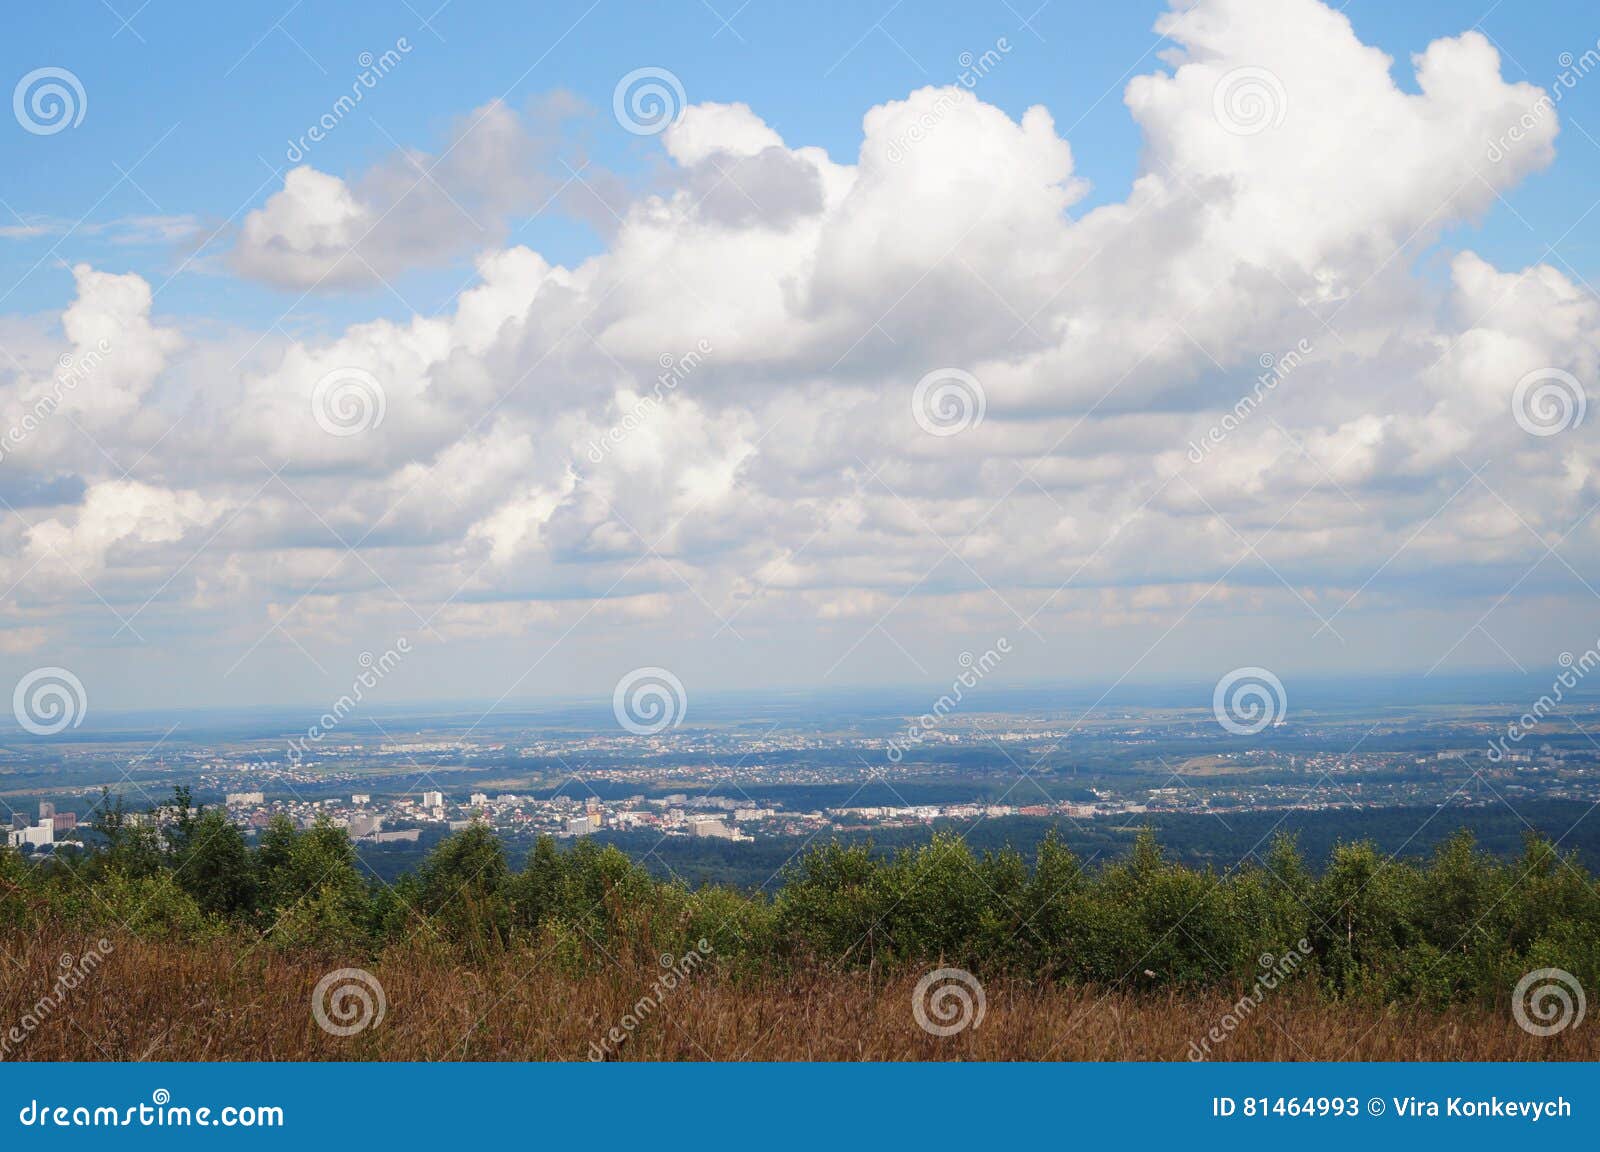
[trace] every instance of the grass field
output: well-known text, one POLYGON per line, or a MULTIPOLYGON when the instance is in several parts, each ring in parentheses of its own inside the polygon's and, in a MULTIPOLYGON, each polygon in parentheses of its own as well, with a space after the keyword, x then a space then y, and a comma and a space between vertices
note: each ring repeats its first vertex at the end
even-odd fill
POLYGON ((510 950, 471 964, 412 941, 366 964, 387 1002, 381 1021, 367 1008, 367 1025, 349 1037, 329 1034, 312 1018, 312 998, 319 979, 348 962, 339 956, 242 949, 237 939, 182 943, 111 937, 99 965, 45 1012, 39 1012, 67 958, 94 950, 97 939, 42 926, 6 938, 0 1026, 14 1027, 7 1060, 588 1060, 1185 1060, 1210 1030, 1222 1035, 1207 1058, 1222 1060, 1590 1060, 1600 1058, 1600 1029, 1582 1024, 1545 1039, 1520 1029, 1507 1005, 1429 1010, 1327 1002, 1286 986, 1249 1011, 1235 1012, 1238 995, 1052 987, 998 979, 984 982, 985 1013, 976 1024, 944 1038, 922 1030, 912 1012, 916 974, 884 979, 863 971, 732 977, 709 961, 663 992, 661 963, 650 957, 621 957, 587 973, 556 965, 544 949, 510 950))

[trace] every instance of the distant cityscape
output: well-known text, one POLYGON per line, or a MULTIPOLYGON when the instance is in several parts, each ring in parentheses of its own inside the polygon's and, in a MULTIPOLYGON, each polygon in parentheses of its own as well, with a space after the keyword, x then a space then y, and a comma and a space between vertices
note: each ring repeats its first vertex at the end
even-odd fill
POLYGON ((85 845, 103 795, 119 796, 131 820, 161 825, 174 818, 173 788, 187 787, 197 803, 223 806, 234 823, 254 834, 280 816, 303 828, 320 821, 345 829, 359 846, 426 845, 477 823, 514 842, 630 833, 740 845, 763 839, 826 837, 955 823, 959 826, 1021 818, 1131 823, 1148 814, 1515 804, 1527 799, 1600 801, 1600 747, 1585 735, 1597 719, 1584 707, 1569 708, 1513 747, 1493 743, 1516 713, 1514 707, 1480 704, 1404 708, 1308 708, 1243 737, 1223 729, 1207 709, 1121 708, 1088 721, 1066 709, 1041 708, 946 717, 903 755, 891 755, 903 717, 831 715, 753 724, 747 717, 639 736, 573 717, 479 719, 464 733, 437 719, 410 729, 390 717, 374 730, 299 748, 264 730, 181 738, 182 725, 150 744, 135 738, 0 747, 0 798, 9 822, 7 844, 32 854, 85 845))

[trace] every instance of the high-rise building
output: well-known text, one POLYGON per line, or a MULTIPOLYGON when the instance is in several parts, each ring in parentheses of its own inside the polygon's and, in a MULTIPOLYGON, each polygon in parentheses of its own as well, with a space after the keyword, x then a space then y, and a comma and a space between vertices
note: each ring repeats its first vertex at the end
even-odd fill
POLYGON ((41 819, 37 824, 8 833, 8 844, 12 847, 32 846, 37 847, 51 847, 54 843, 54 832, 53 817, 41 819))
POLYGON ((422 799, 422 805, 427 808, 442 808, 444 805, 444 799, 441 791, 428 791, 423 794, 422 799))
POLYGON ((54 803, 47 801, 41 801, 39 804, 39 820, 43 821, 54 817, 56 813, 56 807, 54 803))

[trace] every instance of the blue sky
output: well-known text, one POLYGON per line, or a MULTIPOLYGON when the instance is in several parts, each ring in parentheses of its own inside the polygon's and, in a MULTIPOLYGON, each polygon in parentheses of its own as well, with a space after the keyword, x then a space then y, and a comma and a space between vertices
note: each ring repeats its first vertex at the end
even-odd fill
POLYGON ((1600 375, 1600 27, 1591 5, 1200 0, 1196 4, 714 3, 391 4, 186 6, 114 0, 16 11, 0 48, 4 88, 52 68, 82 88, 81 121, 43 132, 24 108, 0 123, 0 679, 69 668, 102 707, 317 703, 403 636, 416 647, 384 686, 389 700, 607 692, 630 668, 668 667, 694 690, 947 683, 965 655, 1014 641, 1003 680, 1210 681, 1239 666, 1293 675, 1536 673, 1600 632, 1600 454, 1584 410, 1600 375), (682 86, 665 131, 630 132, 613 110, 622 78, 649 67, 682 86), (386 50, 396 61, 320 141, 303 138, 386 50))
MULTIPOLYGON (((19 8, 0 52, 0 69, 9 80, 47 61, 77 73, 89 92, 89 110, 80 129, 51 138, 46 149, 9 126, 0 135, 0 196, 14 213, 103 223, 134 216, 192 214, 209 231, 260 203, 285 160, 286 142, 301 135, 353 80, 361 52, 380 52, 406 36, 415 51, 308 160, 336 174, 360 169, 397 146, 435 147, 450 118, 496 97, 517 105, 555 90, 573 92, 598 111, 583 142, 598 163, 643 177, 658 151, 617 128, 606 115, 615 78, 646 63, 668 67, 680 77, 690 100, 745 101, 793 145, 814 143, 845 162, 859 149, 864 108, 955 77, 961 52, 981 52, 1006 36, 1015 51, 984 87, 983 98, 1016 116, 1036 102, 1051 108, 1093 190, 1078 208, 1123 198, 1137 168, 1140 140, 1120 96, 1129 75, 1156 68, 1167 41, 1152 30, 1162 3, 1085 4, 841 3, 666 3, 387 3, 340 5, 336 20, 308 4, 242 2, 204 13, 160 0, 19 8)), ((1362 38, 1392 56, 1397 83, 1414 91, 1409 57, 1436 36, 1479 28, 1502 50, 1506 76, 1549 86, 1566 51, 1578 56, 1600 39, 1592 8, 1580 2, 1353 2, 1343 6, 1362 38)), ((1447 234, 1507 266, 1535 262, 1572 224, 1558 255, 1589 280, 1600 265, 1600 214, 1581 219, 1600 170, 1600 87, 1579 87, 1563 103, 1562 169, 1528 179, 1482 220, 1447 234)), ((184 258, 163 245, 116 246, 82 234, 0 246, 0 279, 19 281, 3 308, 59 309, 73 294, 66 264, 104 258, 164 281, 184 258)), ((164 307, 217 321, 272 322, 300 295, 217 281, 201 268, 186 272, 162 291, 164 307)), ((583 222, 549 213, 517 235, 560 261, 594 252, 598 240, 583 222)), ((404 311, 381 287, 357 303, 328 305, 290 317, 309 324, 404 311)), ((417 276, 401 290, 438 307, 461 285, 460 273, 417 276)))

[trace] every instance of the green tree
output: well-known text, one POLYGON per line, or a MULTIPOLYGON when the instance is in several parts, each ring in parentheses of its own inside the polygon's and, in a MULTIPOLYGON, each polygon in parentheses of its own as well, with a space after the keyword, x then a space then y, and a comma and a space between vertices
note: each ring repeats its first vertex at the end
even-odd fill
POLYGON ((97 875, 112 873, 134 878, 153 877, 165 867, 160 836, 148 822, 138 822, 127 812, 123 796, 119 793, 113 797, 108 788, 102 790, 100 803, 96 806, 90 824, 96 834, 94 869, 97 875))
POLYGON ((345 831, 322 818, 306 831, 298 831, 282 818, 269 825, 256 858, 262 926, 274 942, 284 947, 310 943, 350 947, 371 941, 376 916, 369 892, 358 870, 358 859, 345 831))
POLYGON ((229 917, 247 917, 255 911, 257 888, 255 868, 243 835, 221 809, 210 809, 186 818, 182 837, 174 847, 174 876, 181 887, 192 896, 202 912, 229 917))

